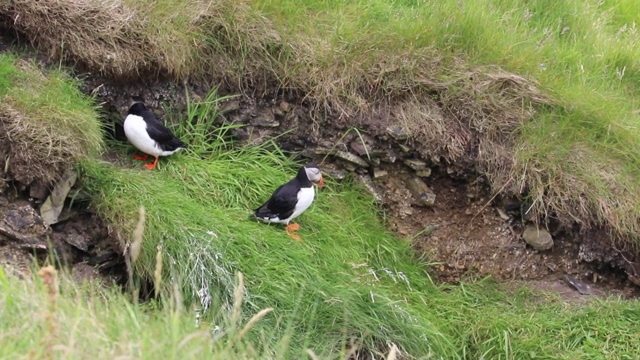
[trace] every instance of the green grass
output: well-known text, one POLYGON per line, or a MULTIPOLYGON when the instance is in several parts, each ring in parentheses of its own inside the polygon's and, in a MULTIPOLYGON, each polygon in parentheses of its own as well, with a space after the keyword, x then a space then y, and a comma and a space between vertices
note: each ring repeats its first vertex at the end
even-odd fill
MULTIPOLYGON (((328 182, 327 190, 320 192, 314 205, 300 217, 302 244, 287 237, 282 228, 250 221, 246 215, 269 196, 275 186, 293 176, 296 166, 272 144, 240 148, 226 141, 226 126, 213 130, 218 100, 214 92, 201 103, 189 103, 187 117, 177 115, 175 132, 191 145, 188 150, 161 161, 158 169, 150 172, 128 158, 134 150, 128 144, 110 143, 110 150, 119 156, 118 165, 90 157, 80 157, 77 163, 85 189, 93 195, 93 204, 125 242, 131 240, 141 204, 147 209, 141 255, 134 262, 136 278, 155 279, 158 252, 162 259, 162 281, 154 281, 160 290, 160 299, 136 305, 118 289, 71 283, 63 273, 59 291, 52 291, 38 279, 22 281, 0 274, 0 357, 5 358, 183 358, 188 359, 206 356, 229 359, 309 357, 307 348, 324 359, 344 358, 355 341, 363 352, 383 359, 393 343, 406 355, 454 359, 551 359, 634 358, 640 349, 640 336, 634 327, 640 311, 639 302, 611 299, 575 306, 522 289, 512 292, 488 280, 457 286, 435 286, 427 275, 427 264, 416 259, 409 245, 387 232, 370 196, 356 184, 328 182), (243 286, 239 286, 234 274, 239 271, 244 274, 243 286)), ((88 110, 93 108, 87 98, 68 108, 88 110)))
POLYGON ((636 24, 640 22, 635 0, 587 1, 512 0, 463 2, 452 0, 334 1, 253 0, 245 2, 192 0, 188 2, 168 0, 149 2, 124 1, 113 6, 97 3, 58 2, 54 3, 28 2, 0 6, 0 11, 12 18, 19 13, 21 20, 13 25, 28 35, 40 49, 49 54, 88 64, 91 69, 116 76, 166 73, 178 80, 193 76, 225 82, 231 87, 252 93, 267 84, 299 90, 320 110, 328 107, 347 117, 360 111, 373 117, 377 106, 391 109, 390 122, 407 122, 415 130, 415 140, 455 162, 469 156, 489 178, 494 189, 529 197, 535 214, 557 217, 568 225, 602 226, 620 237, 638 242, 640 199, 640 131, 637 126, 640 103, 640 41, 636 24), (59 14, 55 25, 49 19, 49 13, 59 14), (443 117, 428 117, 438 107, 443 117), (478 154, 468 149, 482 147, 478 154), (72 16, 66 14, 93 14, 89 16, 72 16))
MULTIPOLYGON (((270 349, 285 341, 277 356, 297 358, 308 348, 324 357, 336 358, 349 338, 357 338, 368 351, 384 351, 391 342, 415 357, 430 354, 450 358, 476 358, 483 354, 489 358, 539 358, 557 358, 559 349, 565 352, 560 356, 571 360, 606 350, 621 356, 633 353, 636 334, 628 331, 629 322, 638 311, 638 303, 611 300, 581 308, 563 307, 562 303, 544 301, 526 292, 515 295, 506 295, 489 282, 445 289, 434 285, 428 277, 426 264, 415 259, 408 243, 400 241, 385 230, 372 201, 361 188, 349 182, 342 184, 328 182, 327 190, 320 192, 312 208, 300 217, 302 244, 287 237, 281 227, 264 225, 247 219, 249 212, 267 198, 276 185, 288 180, 295 172, 295 166, 272 145, 236 148, 224 142, 225 127, 208 133, 216 106, 215 95, 200 104, 190 104, 188 117, 180 120, 176 133, 192 145, 189 150, 162 161, 156 171, 143 170, 142 165, 123 160, 121 166, 90 161, 82 164, 84 182, 100 213, 115 224, 123 239, 131 239, 141 205, 145 207, 146 214, 143 250, 134 267, 138 276, 153 279, 158 245, 163 253, 165 294, 176 280, 182 284, 183 297, 187 303, 214 313, 229 308, 233 301, 233 275, 237 270, 246 275, 244 321, 261 309, 271 306, 275 310, 258 323, 248 341, 266 341, 270 349), (612 315, 592 317, 595 312, 608 312, 612 315), (194 122, 196 113, 203 123, 194 122)), ((131 156, 131 147, 114 144, 114 148, 122 159, 131 156)))
POLYGON ((46 183, 61 175, 63 171, 79 158, 97 156, 103 148, 102 132, 99 124, 96 120, 97 110, 91 99, 82 94, 78 88, 79 82, 60 70, 43 71, 33 63, 23 60, 12 54, 0 54, 0 128, 2 132, 0 138, 10 144, 11 148, 8 154, 9 170, 13 176, 27 185, 36 179, 46 183))

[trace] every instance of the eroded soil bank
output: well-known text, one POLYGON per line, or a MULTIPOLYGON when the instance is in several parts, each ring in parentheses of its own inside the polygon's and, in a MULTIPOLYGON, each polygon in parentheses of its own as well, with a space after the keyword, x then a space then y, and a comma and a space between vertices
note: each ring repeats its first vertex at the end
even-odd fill
MULTIPOLYGON (((545 243, 536 243, 539 239, 522 240, 525 228, 533 226, 527 215, 527 204, 517 199, 494 196, 484 177, 475 171, 472 158, 449 165, 439 156, 427 156, 428 144, 419 144, 410 139, 402 125, 389 123, 383 110, 374 117, 354 118, 349 124, 330 112, 321 118, 311 118, 309 106, 301 95, 275 90, 252 97, 238 96, 222 102, 220 123, 244 125, 233 131, 233 137, 244 144, 259 143, 278 135, 277 141, 284 151, 294 157, 310 159, 321 164, 327 175, 339 181, 350 177, 362 182, 376 198, 391 230, 414 245, 416 256, 425 256, 435 263, 433 270, 440 281, 453 282, 490 275, 501 281, 523 281, 536 287, 557 292, 568 298, 582 298, 577 289, 594 295, 617 294, 627 297, 640 295, 638 276, 640 268, 637 253, 626 249, 615 249, 603 231, 561 228, 552 218, 543 219, 538 230, 545 243)), ((51 184, 24 184, 5 178, 0 189, 0 223, 6 231, 0 232, 0 263, 18 273, 24 273, 29 259, 34 257, 42 261, 51 250, 77 274, 92 278, 99 276, 108 281, 125 282, 125 269, 118 243, 107 227, 81 199, 80 183, 72 192, 61 221, 49 228, 43 225, 38 210, 51 189, 51 184)), ((206 98, 210 86, 202 83, 174 83, 126 84, 93 76, 86 76, 83 91, 94 96, 103 108, 106 135, 124 142, 121 124, 132 95, 140 95, 161 119, 166 118, 165 105, 182 112, 186 107, 186 92, 194 100, 206 98)), ((218 95, 236 95, 227 89, 218 89, 218 95)))

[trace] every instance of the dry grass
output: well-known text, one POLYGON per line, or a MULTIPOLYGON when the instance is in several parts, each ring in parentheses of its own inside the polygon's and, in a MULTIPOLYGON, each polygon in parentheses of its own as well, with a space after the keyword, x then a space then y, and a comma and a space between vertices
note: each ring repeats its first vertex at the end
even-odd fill
POLYGON ((147 2, 120 0, 84 0, 46 1, 14 0, 0 5, 0 13, 5 15, 13 28, 27 35, 28 39, 46 54, 55 59, 64 58, 78 63, 93 71, 120 78, 135 78, 142 75, 163 76, 168 75, 175 78, 190 76, 214 75, 223 76, 237 68, 239 63, 250 63, 246 53, 236 45, 242 43, 259 50, 275 33, 264 32, 266 20, 254 15, 246 4, 230 1, 216 1, 194 0, 190 1, 170 0, 147 2), (255 28, 243 28, 244 24, 254 24, 255 28), (206 35, 201 31, 208 28, 206 35))
POLYGON ((32 63, 16 59, 8 55, 0 55, 4 66, 11 68, 14 73, 3 80, 8 83, 0 102, 0 143, 6 154, 4 159, 0 159, 11 177, 27 185, 37 180, 46 184, 56 179, 79 158, 98 153, 102 146, 102 135, 97 120, 97 114, 89 100, 84 97, 76 87, 77 83, 61 72, 52 71, 45 73, 32 63))

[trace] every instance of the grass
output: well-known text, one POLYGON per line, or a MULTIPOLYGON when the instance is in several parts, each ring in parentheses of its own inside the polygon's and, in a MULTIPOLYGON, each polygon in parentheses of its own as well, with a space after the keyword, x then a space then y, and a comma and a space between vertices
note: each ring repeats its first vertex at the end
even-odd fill
MULTIPOLYGON (((45 266, 34 279, 20 281, 0 271, 0 358, 152 358, 163 357, 200 358, 205 355, 226 359, 275 358, 345 358, 352 352, 391 359, 387 354, 396 345, 404 357, 527 359, 634 358, 639 351, 639 334, 633 330, 640 311, 640 303, 612 298, 577 307, 525 290, 507 291, 488 280, 461 286, 434 286, 427 273, 427 264, 415 259, 409 245, 386 231, 367 192, 352 183, 330 183, 300 220, 303 243, 295 243, 281 228, 250 221, 246 215, 264 200, 276 185, 293 176, 296 166, 272 144, 255 147, 236 148, 225 139, 226 126, 211 130, 216 123, 217 98, 214 92, 202 102, 189 104, 187 117, 178 114, 176 133, 191 145, 189 149, 162 161, 155 172, 127 159, 133 151, 129 145, 109 142, 110 150, 121 159, 117 165, 92 156, 75 157, 75 162, 95 206, 125 242, 136 241, 134 234, 141 204, 146 209, 140 255, 133 262, 136 277, 152 280, 160 291, 157 299, 144 304, 135 304, 118 289, 69 282, 67 275, 45 266), (236 271, 244 273, 244 281, 235 278, 236 271)), ((66 109, 79 116, 94 109, 90 100, 83 97, 66 109)), ((15 69, 16 77, 22 71, 3 61, 0 68, 15 69)), ((65 123, 67 132, 76 124, 65 123)))
MULTIPOLYGON (((321 111, 330 109, 351 126, 360 126, 352 116, 388 116, 389 123, 405 123, 413 132, 414 143, 424 155, 441 155, 451 161, 476 167, 488 176, 494 189, 529 198, 534 215, 559 218, 564 224, 605 227, 617 237, 637 242, 640 231, 640 170, 638 117, 640 68, 637 24, 640 20, 633 0, 556 2, 508 0, 472 2, 420 0, 326 1, 258 0, 244 2, 192 0, 188 2, 169 0, 149 2, 120 1, 80 3, 71 0, 52 3, 29 1, 0 4, 0 13, 21 20, 10 23, 50 56, 78 61, 93 70, 119 77, 134 77, 140 74, 167 74, 177 80, 195 76, 223 82, 249 93, 271 85, 299 91, 321 111), (55 11, 58 15, 56 24, 44 20, 55 11)), ((325 116, 314 116, 321 123, 325 116)))
POLYGON ((78 159, 98 155, 103 147, 101 127, 96 121, 97 112, 91 100, 85 97, 78 88, 79 82, 58 70, 44 72, 34 64, 18 58, 14 54, 0 54, 0 69, 2 73, 0 80, 0 140, 7 149, 5 158, 1 159, 3 165, 7 163, 7 169, 12 177, 28 185, 35 180, 42 181, 46 184, 54 180, 59 176, 78 159))

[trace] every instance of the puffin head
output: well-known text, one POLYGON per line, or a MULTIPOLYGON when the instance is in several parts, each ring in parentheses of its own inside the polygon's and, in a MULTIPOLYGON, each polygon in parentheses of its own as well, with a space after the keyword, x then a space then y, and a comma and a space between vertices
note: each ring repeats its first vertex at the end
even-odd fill
POLYGON ((322 188, 324 187, 324 181, 323 176, 320 169, 315 165, 315 164, 312 163, 305 165, 304 168, 307 178, 312 182, 318 184, 319 187, 322 188))

